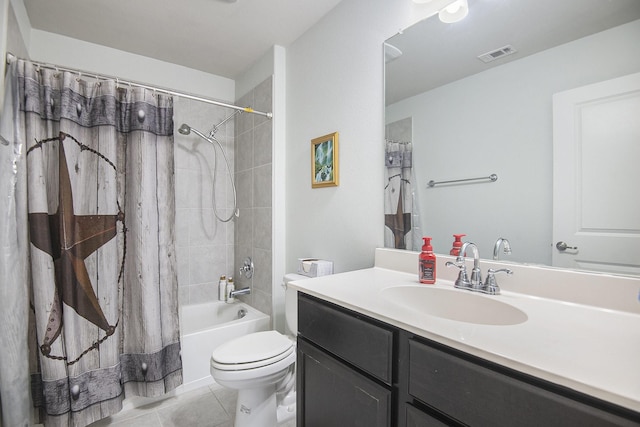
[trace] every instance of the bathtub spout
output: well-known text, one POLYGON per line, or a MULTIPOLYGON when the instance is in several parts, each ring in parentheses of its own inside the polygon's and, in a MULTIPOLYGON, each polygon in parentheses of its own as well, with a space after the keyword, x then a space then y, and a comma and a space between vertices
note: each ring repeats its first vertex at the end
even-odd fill
POLYGON ((231 291, 229 295, 229 296, 234 298, 240 295, 246 295, 251 293, 251 289, 250 287, 246 287, 241 289, 231 291))

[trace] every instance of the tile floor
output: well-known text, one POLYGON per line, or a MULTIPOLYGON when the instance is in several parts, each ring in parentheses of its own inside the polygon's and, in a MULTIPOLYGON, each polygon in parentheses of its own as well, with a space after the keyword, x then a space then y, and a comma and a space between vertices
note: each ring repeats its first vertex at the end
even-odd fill
MULTIPOLYGON (((175 426, 186 427, 196 426, 201 427, 233 427, 237 392, 223 388, 216 384, 188 392, 174 396, 153 399, 143 398, 133 398, 130 405, 125 406, 134 408, 124 410, 113 416, 104 419, 90 425, 92 427, 112 426, 117 427, 171 427, 175 426)), ((295 427, 295 419, 278 426, 281 427, 295 427)))

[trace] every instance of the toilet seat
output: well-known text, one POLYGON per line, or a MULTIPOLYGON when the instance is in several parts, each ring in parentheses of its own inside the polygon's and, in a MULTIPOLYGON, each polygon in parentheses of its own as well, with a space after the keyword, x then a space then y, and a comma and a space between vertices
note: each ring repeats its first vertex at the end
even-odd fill
POLYGON ((272 330, 270 331, 258 332, 239 337, 221 345, 213 351, 211 358, 211 367, 218 370, 227 371, 235 371, 253 369, 271 365, 289 357, 295 351, 295 347, 293 343, 290 339, 276 331, 272 330))

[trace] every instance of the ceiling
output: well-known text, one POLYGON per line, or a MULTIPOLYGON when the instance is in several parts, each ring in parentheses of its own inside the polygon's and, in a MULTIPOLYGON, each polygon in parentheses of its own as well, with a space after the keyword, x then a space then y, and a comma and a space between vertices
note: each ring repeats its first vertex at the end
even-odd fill
MULTIPOLYGON (((235 80, 275 44, 287 47, 337 5, 340 0, 47 0, 23 0, 32 28, 54 33, 199 70, 235 80)), ((405 30, 389 41, 403 52, 403 56, 387 65, 387 104, 484 70, 614 26, 640 18, 640 0, 469 0, 469 15, 459 23, 443 24, 435 17, 405 30), (518 53, 486 65, 477 59, 478 55, 511 43, 518 53)))
POLYGON ((640 19, 640 0, 469 0, 469 15, 462 21, 452 24, 444 24, 434 17, 412 26, 387 41, 402 51, 402 55, 386 65, 386 103, 389 105, 411 96, 506 63, 597 32, 635 20, 640 19), (476 57, 480 55, 509 44, 518 52, 486 64, 476 57))
POLYGON ((274 45, 287 46, 298 38, 338 4, 340 0, 101 0, 23 0, 32 28, 49 32, 188 67, 224 77, 235 79, 261 57, 274 45))

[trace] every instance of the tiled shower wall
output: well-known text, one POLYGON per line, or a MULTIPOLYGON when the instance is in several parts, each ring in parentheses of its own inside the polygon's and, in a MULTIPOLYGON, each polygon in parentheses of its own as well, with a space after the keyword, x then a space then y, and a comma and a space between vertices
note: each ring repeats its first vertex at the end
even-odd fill
MULTIPOLYGON (((220 216, 225 218, 230 215, 233 201, 229 177, 224 160, 218 147, 214 153, 214 146, 193 133, 187 136, 182 135, 177 131, 181 124, 185 123, 206 134, 216 125, 235 111, 229 109, 201 102, 175 97, 174 103, 176 198, 176 238, 180 305, 191 304, 217 299, 217 283, 220 275, 232 275, 234 271, 234 220, 224 223, 215 219, 213 207, 214 200, 213 193, 215 181, 215 202, 220 216)), ((234 123, 237 116, 220 127, 215 136, 225 150, 232 173, 234 169, 234 123)))
MULTIPOLYGON (((236 183, 239 216, 226 224, 215 219, 213 208, 213 186, 215 181, 215 202, 220 216, 227 218, 231 212, 233 204, 232 188, 223 158, 213 146, 194 134, 183 136, 176 131, 183 122, 207 134, 217 124, 233 113, 230 109, 182 98, 175 98, 174 105, 176 188, 176 239, 178 262, 178 279, 180 291, 180 305, 217 300, 217 283, 220 275, 233 276, 236 283, 236 288, 251 287, 253 293, 240 299, 271 316, 272 307, 272 120, 256 114, 240 113, 220 127, 215 136, 224 148, 236 183), (252 279, 239 275, 239 269, 246 257, 252 258, 255 268, 252 279)), ((236 102, 237 106, 249 106, 259 111, 272 112, 272 78, 268 78, 236 102)))
MULTIPOLYGON (((235 279, 237 288, 250 286, 252 290, 251 294, 240 299, 267 314, 272 315, 272 133, 272 120, 260 115, 244 113, 236 117, 236 144, 235 175, 240 213, 235 225, 235 279), (252 279, 239 275, 238 271, 246 257, 252 258, 255 268, 252 279)), ((238 105, 251 107, 257 111, 272 112, 272 78, 270 77, 258 85, 246 95, 236 101, 238 105)))

